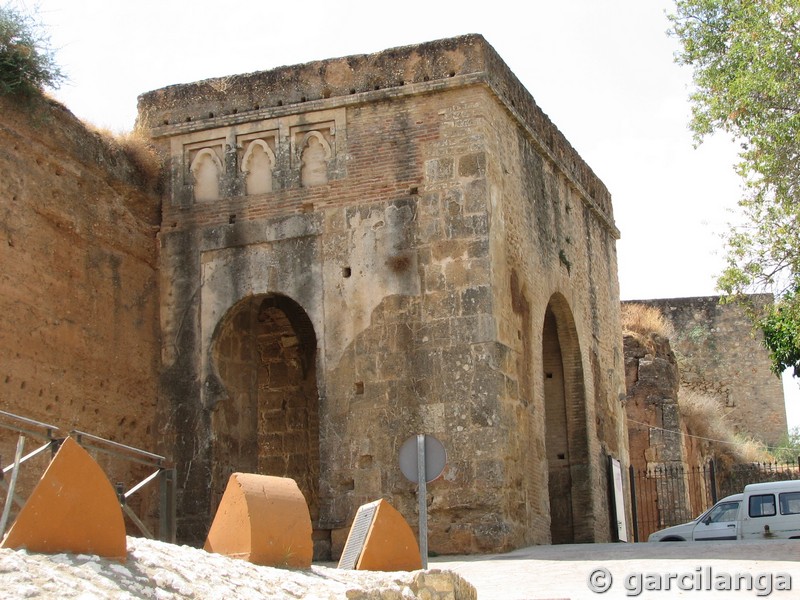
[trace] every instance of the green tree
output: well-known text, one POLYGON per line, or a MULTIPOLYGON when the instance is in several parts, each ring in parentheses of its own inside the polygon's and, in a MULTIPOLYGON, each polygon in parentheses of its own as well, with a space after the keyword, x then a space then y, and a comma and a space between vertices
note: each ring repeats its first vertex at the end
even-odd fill
POLYGON ((730 298, 744 300, 746 294, 754 292, 772 292, 776 303, 760 312, 751 307, 751 318, 764 332, 765 343, 771 354, 775 374, 790 367, 800 376, 800 171, 800 0, 676 0, 676 11, 670 15, 671 33, 680 40, 682 47, 676 58, 679 63, 693 68, 692 118, 691 125, 697 144, 714 131, 728 133, 742 145, 737 169, 745 184, 745 194, 739 203, 744 221, 731 227, 726 236, 727 264, 718 281, 718 288, 730 298))
POLYGON ((0 95, 17 94, 29 94, 35 91, 41 91, 44 87, 57 88, 65 78, 54 58, 54 52, 49 46, 49 40, 33 17, 12 8, 10 4, 0 5, 0 95))
POLYGON ((800 428, 794 426, 789 433, 785 434, 776 447, 769 449, 776 462, 783 463, 791 463, 796 464, 800 458, 800 428))

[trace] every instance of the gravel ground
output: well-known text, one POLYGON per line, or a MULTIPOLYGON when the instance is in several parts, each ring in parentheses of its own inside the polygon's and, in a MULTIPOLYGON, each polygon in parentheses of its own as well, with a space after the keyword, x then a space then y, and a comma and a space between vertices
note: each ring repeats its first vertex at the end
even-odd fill
POLYGON ((437 557, 430 560, 429 566, 453 571, 459 574, 476 588, 479 600, 542 600, 546 599, 603 600, 614 598, 668 599, 675 598, 715 598, 724 600, 761 597, 793 599, 800 598, 800 540, 767 541, 695 542, 537 546, 518 550, 507 554, 486 556, 437 557))
POLYGON ((384 597, 406 600, 434 597, 422 590, 419 596, 412 593, 411 588, 418 588, 419 572, 386 573, 365 571, 350 571, 315 565, 308 569, 282 569, 260 566, 194 548, 138 538, 128 537, 126 562, 111 561, 92 555, 30 553, 23 550, 0 549, 0 599, 73 600, 262 600, 266 599, 331 600, 379 600, 384 597))
MULTIPOLYGON (((756 598, 800 598, 800 539, 765 542, 700 542, 535 546, 500 555, 441 557, 430 559, 429 568, 453 571, 476 588, 479 600, 515 600, 637 598, 660 599, 705 597, 723 599, 756 598)), ((257 566, 195 549, 128 537, 128 559, 124 564, 83 555, 46 555, 0 549, 0 598, 67 599, 89 600, 111 598, 122 600, 140 599, 177 600, 293 598, 325 600, 343 598, 429 598, 429 593, 412 594, 410 588, 418 573, 383 573, 341 570, 318 564, 307 570, 288 570, 257 566)))

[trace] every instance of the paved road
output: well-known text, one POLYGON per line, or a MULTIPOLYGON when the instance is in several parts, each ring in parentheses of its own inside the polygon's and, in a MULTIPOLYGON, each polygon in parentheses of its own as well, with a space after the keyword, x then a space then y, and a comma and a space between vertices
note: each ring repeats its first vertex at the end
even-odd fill
POLYGON ((598 600, 629 598, 664 600, 675 598, 709 598, 722 599, 761 598, 800 599, 800 540, 781 540, 766 542, 694 542, 536 546, 500 555, 432 557, 428 567, 454 570, 476 587, 479 600, 543 600, 547 599, 598 600), (603 593, 593 592, 589 585, 609 588, 603 593))

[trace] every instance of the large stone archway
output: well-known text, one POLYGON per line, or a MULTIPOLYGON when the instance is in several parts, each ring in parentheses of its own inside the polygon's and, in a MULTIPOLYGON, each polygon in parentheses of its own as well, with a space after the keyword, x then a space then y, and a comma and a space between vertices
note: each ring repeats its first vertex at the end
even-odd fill
POLYGON ((622 382, 614 224, 610 195, 483 38, 470 36, 390 51, 157 90, 142 97, 141 122, 168 163, 159 242, 162 358, 160 409, 163 444, 179 472, 178 524, 180 540, 201 542, 226 474, 234 469, 267 470, 315 480, 291 466, 307 460, 315 434, 309 418, 296 436, 294 418, 310 407, 290 411, 294 397, 319 398, 318 547, 327 530, 331 556, 338 556, 359 505, 380 497, 389 500, 413 523, 417 508, 413 486, 396 468, 398 444, 419 431, 437 436, 448 450, 448 470, 437 482, 429 523, 433 550, 440 552, 496 552, 551 539, 549 507, 564 499, 571 514, 563 541, 605 541, 608 537, 605 459, 627 453, 616 392, 622 382), (297 303, 314 326, 316 359, 288 345, 263 343, 277 350, 264 354, 256 340, 275 330, 307 349, 287 298, 297 303), (561 423, 562 453, 552 439, 546 457, 545 414, 561 423), (551 497, 546 492, 549 466, 554 480, 563 460, 566 494, 551 497), (553 381, 544 392, 541 352, 544 348, 553 381), (504 278, 514 270, 518 274, 508 299, 504 278), (271 383, 280 370, 286 378, 280 387, 271 383), (260 309, 267 298, 283 304, 260 309))
POLYGON ((542 332, 542 345, 545 411, 546 449, 551 527, 551 541, 555 544, 593 541, 594 536, 591 524, 592 499, 590 481, 590 460, 588 443, 585 388, 581 352, 572 313, 565 299, 557 294, 550 301, 545 313, 542 332))
POLYGON ((319 497, 320 462, 319 443, 319 397, 316 379, 316 337, 312 323, 301 306, 285 295, 263 294, 249 297, 232 307, 221 321, 212 343, 212 363, 228 395, 217 403, 211 414, 212 445, 211 494, 211 511, 215 511, 231 472, 247 472, 293 478, 307 500, 313 523, 318 521, 320 512, 319 497))

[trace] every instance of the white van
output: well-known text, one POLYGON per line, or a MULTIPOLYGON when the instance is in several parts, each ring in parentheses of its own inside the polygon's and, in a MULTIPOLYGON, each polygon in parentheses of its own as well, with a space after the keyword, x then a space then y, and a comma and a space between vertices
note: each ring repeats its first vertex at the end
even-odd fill
POLYGON ((777 482, 752 484, 745 486, 743 502, 740 511, 740 521, 738 539, 775 539, 800 538, 800 481, 783 481, 777 482))
POLYGON ((746 486, 742 494, 736 494, 726 497, 691 522, 671 527, 655 532, 649 536, 648 541, 699 541, 747 539, 777 539, 800 538, 800 481, 787 481, 751 484, 746 486))
POLYGON ((735 494, 724 498, 691 522, 674 526, 652 533, 648 538, 648 542, 667 541, 696 541, 733 540, 737 539, 738 520, 743 494, 735 494))

